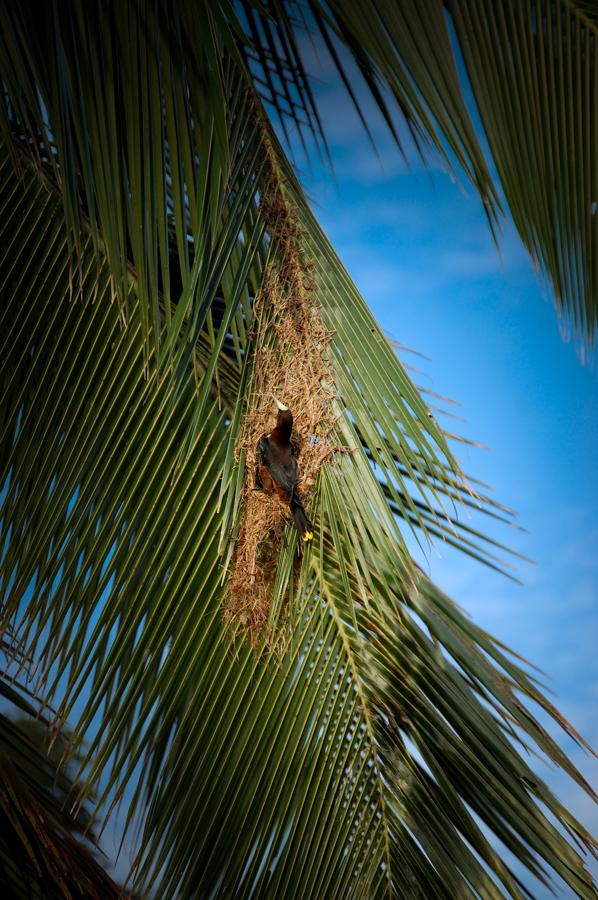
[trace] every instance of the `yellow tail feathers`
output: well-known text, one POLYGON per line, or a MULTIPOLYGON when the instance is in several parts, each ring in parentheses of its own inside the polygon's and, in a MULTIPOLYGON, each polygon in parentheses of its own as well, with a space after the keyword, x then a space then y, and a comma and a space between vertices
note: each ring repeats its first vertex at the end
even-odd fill
POLYGON ((303 542, 306 542, 313 539, 313 533, 307 530, 303 533, 302 538, 303 542))

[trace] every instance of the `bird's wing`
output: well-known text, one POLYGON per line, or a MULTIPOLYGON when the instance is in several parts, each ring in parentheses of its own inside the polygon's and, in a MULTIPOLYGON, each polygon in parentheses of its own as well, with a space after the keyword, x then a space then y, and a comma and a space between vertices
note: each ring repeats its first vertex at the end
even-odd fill
POLYGON ((265 435, 260 438, 256 447, 256 463, 259 464, 267 465, 270 453, 270 442, 267 435, 265 435))
POLYGON ((266 467, 274 482, 284 491, 289 502, 293 498, 297 477, 297 463, 294 455, 290 447, 280 448, 266 437, 260 440, 256 453, 256 460, 266 467))

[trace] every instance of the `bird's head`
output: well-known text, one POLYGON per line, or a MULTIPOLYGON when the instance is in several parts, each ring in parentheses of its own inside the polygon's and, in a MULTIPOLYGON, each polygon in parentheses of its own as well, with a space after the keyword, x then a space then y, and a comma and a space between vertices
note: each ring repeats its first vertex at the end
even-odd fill
POLYGON ((290 435, 293 423, 293 417, 289 407, 273 395, 273 397, 277 411, 277 427, 283 431, 283 433, 290 435))

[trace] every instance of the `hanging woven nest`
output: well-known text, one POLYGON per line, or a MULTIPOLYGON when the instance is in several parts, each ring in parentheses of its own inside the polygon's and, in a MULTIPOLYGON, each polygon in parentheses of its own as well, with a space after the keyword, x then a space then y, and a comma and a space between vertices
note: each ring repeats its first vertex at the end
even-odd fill
MULTIPOLYGON (((260 438, 274 428, 276 412, 272 395, 279 397, 290 409, 294 418, 292 442, 298 457, 299 472, 298 491, 309 514, 310 494, 321 465, 334 454, 329 435, 334 425, 332 379, 328 350, 333 334, 325 327, 317 300, 309 261, 304 259, 300 246, 300 231, 283 196, 278 180, 273 175, 262 198, 261 207, 276 249, 265 273, 261 290, 255 299, 252 332, 254 343, 253 380, 249 391, 248 408, 242 423, 236 455, 245 457, 245 475, 241 497, 241 519, 225 599, 225 618, 235 632, 248 636, 254 645, 273 636, 268 634, 272 593, 285 525, 291 520, 289 506, 276 496, 269 496, 255 489, 256 447, 260 438)), ((299 562, 299 550, 294 561, 299 562)))

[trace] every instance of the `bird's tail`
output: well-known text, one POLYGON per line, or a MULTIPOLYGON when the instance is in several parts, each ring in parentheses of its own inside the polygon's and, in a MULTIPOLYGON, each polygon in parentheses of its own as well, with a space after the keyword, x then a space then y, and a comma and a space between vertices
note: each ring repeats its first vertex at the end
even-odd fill
POLYGON ((306 542, 313 539, 313 527, 305 512, 304 508, 300 500, 294 496, 290 502, 290 509, 293 516, 293 520, 299 534, 303 541, 306 542))

